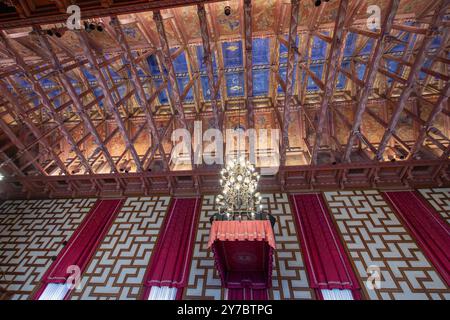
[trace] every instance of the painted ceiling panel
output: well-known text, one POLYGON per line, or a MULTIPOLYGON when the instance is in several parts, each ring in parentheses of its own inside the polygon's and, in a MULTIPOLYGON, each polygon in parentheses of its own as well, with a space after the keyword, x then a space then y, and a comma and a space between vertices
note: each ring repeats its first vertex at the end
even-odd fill
POLYGON ((256 96, 267 95, 268 93, 270 72, 267 68, 262 70, 253 70, 253 94, 256 96))
POLYGON ((364 64, 358 64, 356 67, 356 68, 358 79, 363 80, 364 80, 365 71, 366 69, 366 65, 364 64))
MULTIPOLYGON (((312 65, 311 67, 311 71, 320 79, 322 78, 323 66, 322 64, 318 65, 312 65)), ((314 91, 319 90, 319 88, 312 79, 310 76, 308 79, 307 90, 310 91, 314 91)))
MULTIPOLYGON (((204 99, 207 100, 211 100, 211 91, 209 86, 208 77, 206 76, 201 76, 201 82, 203 94, 204 99)), ((217 76, 214 76, 214 80, 216 84, 218 80, 217 77, 217 76)), ((219 91, 218 98, 220 98, 220 93, 219 91)))
MULTIPOLYGON (((158 97, 160 104, 164 105, 167 104, 168 104, 168 100, 166 90, 162 90, 159 94, 158 97)), ((156 86, 156 87, 160 87, 163 83, 162 79, 155 79, 154 82, 156 86)))
POLYGON ((224 59, 225 68, 230 68, 243 67, 242 45, 242 41, 237 41, 233 42, 226 42, 222 44, 223 55, 224 59))
MULTIPOLYGON (((177 81, 180 92, 181 95, 188 84, 190 80, 188 76, 183 76, 185 77, 177 77, 177 81)), ((190 100, 192 103, 193 99, 193 92, 192 87, 191 87, 186 96, 185 101, 189 102, 190 100)))
MULTIPOLYGON (((183 52, 177 56, 173 61, 173 65, 176 73, 187 73, 188 71, 188 69, 186 57, 184 52, 183 52)), ((171 53, 173 54, 179 48, 171 48, 171 53)))
MULTIPOLYGON (((102 89, 99 87, 98 87, 93 90, 94 94, 95 97, 98 98, 103 95, 102 89)), ((104 105, 103 100, 104 99, 100 100, 100 101, 99 105, 102 106, 104 105)))
POLYGON ((227 88, 227 95, 230 97, 236 97, 243 96, 244 94, 244 76, 243 72, 237 72, 235 73, 228 73, 225 75, 227 88))
POLYGON ((224 13, 223 7, 223 3, 214 4, 216 9, 217 18, 216 19, 219 31, 220 34, 229 36, 232 35, 239 35, 240 31, 240 18, 241 20, 239 9, 239 1, 234 0, 232 1, 227 1, 227 3, 231 8, 231 13, 228 17, 224 13))
POLYGON ((347 35, 346 43, 344 51, 344 56, 347 57, 352 55, 355 49, 356 44, 356 40, 357 36, 355 33, 349 32, 347 35))
MULTIPOLYGON (((200 70, 200 71, 205 72, 207 71, 206 62, 204 59, 204 53, 203 46, 196 46, 196 48, 198 63, 200 70)), ((218 72, 217 71, 216 57, 214 53, 212 55, 213 62, 213 66, 214 72, 218 72)))
POLYGON ((253 20, 253 26, 254 32, 262 32, 268 30, 273 29, 275 21, 275 16, 273 13, 275 10, 277 0, 252 0, 253 20))
MULTIPOLYGON (((341 73, 339 73, 337 81, 336 88, 339 90, 343 90, 345 87, 346 81, 347 79, 345 75, 341 73)), ((347 69, 345 70, 350 70, 350 63, 348 62, 343 62, 342 64, 342 68, 347 69)))
MULTIPOLYGON (((317 37, 314 37, 311 53, 312 59, 315 60, 320 60, 325 59, 326 56, 327 44, 325 41, 317 37)), ((323 32, 323 34, 327 35, 330 33, 328 32, 323 32)))
POLYGON ((371 53, 374 42, 374 39, 372 38, 370 38, 367 42, 365 46, 363 48, 360 53, 362 55, 369 55, 371 53))
MULTIPOLYGON (((430 68, 432 64, 432 60, 428 58, 427 58, 422 66, 426 68, 430 68)), ((425 79, 426 75, 426 73, 422 72, 420 72, 419 75, 419 79, 421 80, 425 79)))
MULTIPOLYGON (((288 48, 282 43, 280 43, 279 50, 279 60, 280 64, 286 64, 287 62, 288 52, 288 48)), ((297 35, 296 40, 296 45, 298 48, 299 44, 299 38, 297 35)), ((297 60, 297 55, 295 55, 295 60, 297 60)), ((284 38, 287 40, 287 37, 284 38)))
POLYGON ((161 73, 159 68, 157 59, 155 55, 150 55, 147 59, 148 64, 150 68, 151 74, 154 75, 160 75, 160 73, 161 73))
POLYGON ((270 39, 268 38, 256 38, 258 39, 253 39, 252 44, 253 55, 252 60, 253 65, 266 65, 270 63, 270 39))

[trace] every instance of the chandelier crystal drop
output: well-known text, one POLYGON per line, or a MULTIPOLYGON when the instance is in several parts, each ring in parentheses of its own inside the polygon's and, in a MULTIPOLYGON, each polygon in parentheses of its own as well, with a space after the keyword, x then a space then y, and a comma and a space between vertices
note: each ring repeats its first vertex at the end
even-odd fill
POLYGON ((230 160, 226 167, 221 172, 222 177, 219 181, 223 192, 216 197, 216 201, 218 205, 220 214, 225 214, 229 216, 237 214, 246 214, 253 218, 256 212, 262 209, 260 192, 256 192, 260 176, 255 170, 253 165, 243 157, 238 157, 240 158, 230 160))

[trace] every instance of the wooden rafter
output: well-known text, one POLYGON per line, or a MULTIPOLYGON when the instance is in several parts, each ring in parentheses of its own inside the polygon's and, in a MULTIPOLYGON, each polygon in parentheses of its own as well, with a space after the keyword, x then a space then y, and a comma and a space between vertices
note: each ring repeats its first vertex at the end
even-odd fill
POLYGON ((214 128, 222 128, 222 120, 221 113, 217 106, 217 100, 218 92, 215 79, 214 80, 213 59, 210 41, 210 33, 209 31, 205 8, 203 4, 199 4, 197 8, 198 8, 198 14, 200 26, 200 30, 202 38, 203 48, 203 57, 205 60, 210 91, 211 105, 212 110, 214 119, 214 128))
POLYGON ((440 4, 436 9, 429 27, 425 35, 421 45, 415 57, 414 63, 409 72, 407 83, 403 89, 398 103, 390 119, 389 126, 385 132, 378 148, 377 157, 379 159, 383 158, 383 154, 389 140, 394 132, 406 103, 410 96, 413 92, 416 85, 416 79, 418 78, 419 72, 427 56, 427 53, 432 41, 435 36, 444 30, 444 18, 450 3, 448 0, 442 0, 440 4))
POLYGON ((331 47, 327 65, 328 65, 325 78, 326 80, 325 89, 322 98, 322 102, 319 111, 318 121, 316 127, 317 128, 311 161, 312 164, 316 164, 321 141, 328 110, 328 106, 332 102, 332 98, 338 74, 339 74, 338 70, 343 52, 342 47, 345 47, 345 39, 343 36, 348 4, 348 0, 341 0, 338 12, 337 20, 335 25, 331 47))
POLYGON ((352 150, 354 141, 356 134, 360 132, 360 128, 362 121, 363 115, 365 111, 370 94, 372 93, 373 87, 383 52, 386 37, 388 36, 396 14, 400 0, 390 0, 386 9, 386 16, 382 23, 381 28, 380 37, 377 39, 369 59, 370 62, 365 71, 364 79, 365 84, 363 89, 360 93, 358 99, 358 104, 355 112, 352 130, 351 131, 344 151, 343 162, 349 162, 352 150))

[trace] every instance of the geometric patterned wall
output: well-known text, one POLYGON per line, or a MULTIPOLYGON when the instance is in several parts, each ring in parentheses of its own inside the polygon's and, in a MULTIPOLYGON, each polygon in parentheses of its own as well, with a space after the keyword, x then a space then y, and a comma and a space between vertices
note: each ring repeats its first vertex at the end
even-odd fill
POLYGON ((274 264, 272 278, 272 287, 269 291, 269 298, 274 300, 297 299, 314 299, 314 292, 309 286, 305 267, 303 261, 296 229, 287 194, 281 193, 279 194, 268 194, 262 195, 263 198, 262 203, 265 210, 273 215, 277 220, 274 228, 276 247, 274 258, 274 264))
POLYGON ((56 256, 63 247, 63 243, 68 240, 72 234, 80 224, 95 202, 95 199, 59 199, 57 200, 23 200, 13 201, 7 200, 0 205, 0 269, 5 273, 6 279, 0 278, 0 286, 16 293, 12 299, 28 299, 37 288, 42 277, 53 261, 52 257, 56 256))
POLYGON ((161 227, 169 205, 170 197, 141 197, 139 198, 127 198, 124 204, 88 266, 82 277, 80 290, 73 290, 70 299, 96 299, 106 300, 121 299, 140 299, 140 292, 147 267, 161 227))
POLYGON ((443 218, 448 223, 450 224, 450 188, 434 188, 432 189, 420 189, 418 190, 421 194, 434 208, 443 218))
MULTIPOLYGON (((337 227, 341 238, 359 279, 363 295, 369 299, 450 299, 449 289, 378 191, 374 190, 359 191, 337 191, 324 193, 334 223, 337 227), (367 290, 365 283, 369 276, 366 268, 372 264, 381 268, 381 289, 367 290)), ((0 286, 17 292, 13 299, 28 299, 36 289, 43 275, 53 262, 51 257, 56 256, 95 203, 95 199, 37 200, 7 201, 0 204, 0 269, 6 273, 7 282, 0 278, 0 286)), ((88 265, 81 280, 81 290, 72 292, 70 299, 139 299, 142 292, 142 282, 170 202, 170 197, 136 197, 127 199, 88 265)), ((264 208, 276 217, 275 233, 276 249, 274 259, 272 287, 269 291, 269 299, 316 299, 314 291, 310 290, 292 212, 287 193, 262 195, 264 208)), ((183 299, 224 299, 226 293, 221 287, 211 251, 207 249, 210 226, 209 219, 216 211, 214 196, 204 196, 196 234, 188 284, 183 293, 183 299)), ((434 189, 418 190, 445 219, 449 222, 450 200, 450 189, 434 189)))
POLYGON ((211 225, 209 221, 210 217, 214 215, 217 211, 216 205, 214 196, 209 195, 203 197, 201 210, 196 234, 188 284, 183 293, 183 299, 189 300, 194 299, 222 300, 225 299, 225 290, 221 289, 221 284, 219 276, 214 265, 214 259, 212 251, 208 249, 207 244, 208 245, 209 234, 211 225))
POLYGON ((377 190, 367 190, 365 191, 337 191, 324 193, 333 218, 337 225, 345 245, 356 268, 357 273, 362 281, 361 285, 365 296, 371 299, 395 300, 400 299, 450 299, 450 291, 441 278, 407 231, 402 225, 392 210, 377 190), (369 276, 367 269, 372 265, 379 266, 381 273, 381 288, 374 290, 369 290, 366 286, 366 281, 369 276))

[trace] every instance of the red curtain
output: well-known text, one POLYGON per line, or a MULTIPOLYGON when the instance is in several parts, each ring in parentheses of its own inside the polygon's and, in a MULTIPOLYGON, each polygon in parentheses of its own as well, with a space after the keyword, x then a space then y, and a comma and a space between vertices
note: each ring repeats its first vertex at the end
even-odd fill
POLYGON ((449 258, 450 252, 450 227, 430 205, 414 191, 405 191, 401 192, 384 192, 386 198, 392 205, 398 217, 402 220, 404 225, 410 232, 416 240, 419 246, 434 265, 448 286, 450 286, 450 262, 449 258))
POLYGON ((328 212, 325 203, 320 194, 300 194, 291 196, 291 200, 293 205, 295 218, 299 231, 300 242, 311 287, 318 291, 321 289, 343 289, 352 290, 354 299, 360 299, 359 285, 349 260, 341 243, 336 229, 328 212))
POLYGON ((186 286, 189 274, 190 260, 192 253, 200 202, 200 198, 191 198, 183 199, 175 198, 172 202, 168 214, 160 231, 159 237, 151 258, 144 284, 146 288, 143 299, 147 298, 150 292, 151 286, 164 286, 182 288, 186 286))
POLYGON ((98 200, 88 214, 82 223, 71 237, 68 243, 59 254, 54 262, 44 275, 43 280, 44 284, 35 296, 37 299, 45 288, 47 283, 65 283, 67 278, 70 276, 67 272, 69 266, 78 266, 82 274, 85 269, 90 259, 108 230, 117 213, 119 212, 123 202, 122 200, 98 200))

